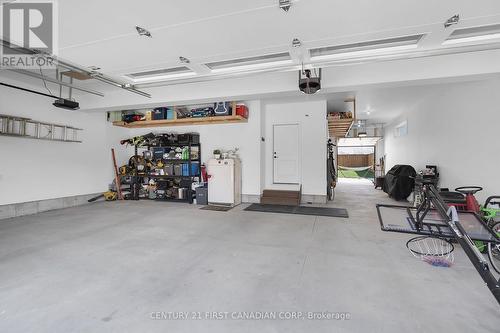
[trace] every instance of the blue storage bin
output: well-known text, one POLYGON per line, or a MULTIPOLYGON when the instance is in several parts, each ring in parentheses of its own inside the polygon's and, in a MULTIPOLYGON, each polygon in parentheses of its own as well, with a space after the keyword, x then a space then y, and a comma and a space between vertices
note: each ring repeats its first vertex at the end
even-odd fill
POLYGON ((198 176, 200 173, 200 167, 198 162, 192 162, 191 167, 191 176, 198 176))
POLYGON ((173 118, 174 120, 174 110, 171 108, 167 108, 166 111, 166 119, 172 120, 173 118))
POLYGON ((189 176, 189 164, 184 163, 183 165, 182 163, 182 176, 189 176))

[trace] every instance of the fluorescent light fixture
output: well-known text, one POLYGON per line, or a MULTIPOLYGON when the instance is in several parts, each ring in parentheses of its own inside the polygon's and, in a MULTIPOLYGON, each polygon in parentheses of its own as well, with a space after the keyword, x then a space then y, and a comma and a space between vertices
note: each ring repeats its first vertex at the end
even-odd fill
POLYGON ((453 45, 457 44, 475 42, 486 41, 500 38, 500 33, 492 33, 494 34, 490 34, 475 36, 460 38, 453 39, 449 39, 443 42, 443 45, 453 45))
POLYGON ((347 58, 377 55, 407 50, 417 49, 419 45, 415 44, 411 44, 407 45, 403 45, 370 49, 355 51, 351 51, 339 53, 320 55, 311 57, 311 61, 334 60, 339 59, 343 59, 347 58))
POLYGON ((265 69, 290 65, 294 64, 292 60, 282 60, 280 61, 268 62, 264 63, 260 63, 245 65, 229 67, 225 67, 221 68, 211 69, 211 73, 215 74, 228 73, 246 71, 265 69))
POLYGON ((139 78, 131 79, 135 83, 154 82, 156 81, 171 80, 189 77, 193 77, 197 75, 195 72, 186 72, 184 73, 172 74, 166 75, 162 75, 150 76, 139 78))

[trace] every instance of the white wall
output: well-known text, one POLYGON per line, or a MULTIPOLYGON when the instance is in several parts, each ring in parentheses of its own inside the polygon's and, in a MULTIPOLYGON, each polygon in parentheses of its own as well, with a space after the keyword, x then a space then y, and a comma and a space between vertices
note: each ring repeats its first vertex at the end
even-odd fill
MULTIPOLYGON (((88 113, 80 111, 69 111, 52 107, 53 100, 49 98, 0 86, 0 113, 82 128, 79 137, 84 143, 67 143, 0 136, 0 205, 64 197, 102 192, 107 190, 107 185, 112 181, 113 173, 110 150, 112 144, 127 136, 127 131, 110 125, 106 122, 105 113, 88 113)), ((40 91, 40 87, 33 88, 40 91)))
POLYGON ((327 107, 326 100, 317 100, 301 102, 289 103, 278 102, 280 103, 267 102, 265 106, 265 164, 266 168, 265 179, 266 186, 271 186, 273 181, 273 125, 278 124, 290 124, 295 123, 300 125, 300 138, 301 146, 299 150, 301 155, 301 175, 302 193, 305 195, 326 195, 326 146, 328 134, 326 117, 327 107))
POLYGON ((482 200, 490 195, 500 194, 500 157, 498 144, 500 140, 499 132, 500 124, 500 78, 480 81, 430 86, 412 90, 398 91, 398 98, 405 98, 407 102, 407 109, 385 129, 385 153, 387 157, 387 171, 395 164, 410 164, 418 170, 424 168, 426 164, 437 165, 441 175, 441 186, 453 189, 458 186, 475 185, 484 187, 484 191, 477 195, 482 200), (408 135, 403 137, 394 137, 394 126, 404 120, 408 121, 408 135))
POLYGON ((249 118, 247 123, 225 124, 194 126, 159 127, 147 129, 135 129, 130 131, 130 136, 135 136, 153 132, 183 133, 194 132, 199 133, 200 137, 202 153, 202 163, 212 158, 214 149, 221 149, 225 151, 234 149, 235 147, 239 148, 239 155, 242 161, 242 194, 247 195, 261 195, 261 125, 261 104, 260 100, 242 102, 249 107, 249 118))

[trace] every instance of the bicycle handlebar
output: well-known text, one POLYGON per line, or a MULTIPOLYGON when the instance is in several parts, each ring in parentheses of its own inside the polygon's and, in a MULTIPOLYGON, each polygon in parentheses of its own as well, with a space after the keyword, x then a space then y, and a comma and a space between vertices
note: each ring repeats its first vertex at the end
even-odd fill
POLYGON ((500 196, 491 196, 486 199, 484 207, 487 208, 489 204, 500 204, 500 202, 490 202, 495 199, 500 199, 500 196))

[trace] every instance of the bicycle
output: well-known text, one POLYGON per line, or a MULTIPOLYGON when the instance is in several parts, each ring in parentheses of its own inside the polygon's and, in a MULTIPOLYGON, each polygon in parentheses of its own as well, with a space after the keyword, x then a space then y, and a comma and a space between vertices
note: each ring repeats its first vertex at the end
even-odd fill
POLYGON ((332 201, 334 196, 334 190, 336 183, 336 174, 334 158, 334 149, 335 145, 333 144, 331 139, 329 139, 327 145, 328 158, 327 159, 327 197, 329 201, 332 201))
MULTIPOLYGON (((498 237, 500 237, 500 220, 496 218, 500 216, 500 201, 492 201, 495 200, 499 200, 500 196, 491 196, 487 198, 487 199, 483 207, 482 205, 480 209, 483 218, 487 224, 498 237), (491 206, 498 206, 498 208, 494 208, 491 206)), ((500 244, 496 244, 488 243, 487 247, 487 251, 490 262, 493 268, 496 272, 500 274, 500 244)))

